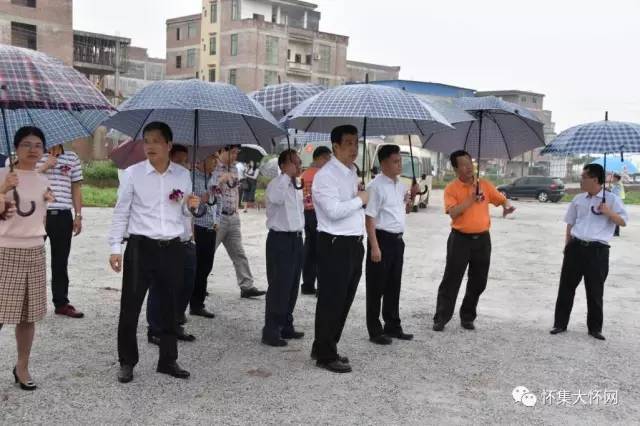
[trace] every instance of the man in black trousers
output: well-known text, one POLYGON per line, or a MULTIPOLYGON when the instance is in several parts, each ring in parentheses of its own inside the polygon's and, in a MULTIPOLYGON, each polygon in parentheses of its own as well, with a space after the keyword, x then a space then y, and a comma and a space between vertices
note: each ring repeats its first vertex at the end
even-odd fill
POLYGON ((410 212, 413 205, 411 194, 406 186, 399 181, 402 170, 402 159, 398 145, 384 145, 378 151, 378 159, 382 170, 367 187, 369 198, 365 211, 365 219, 368 238, 368 246, 366 262, 366 307, 367 327, 371 341, 376 344, 387 345, 392 343, 391 337, 403 340, 411 340, 414 336, 403 332, 399 311, 399 304, 405 245, 403 239, 406 214, 410 212), (385 324, 383 328, 379 320, 382 300, 382 314, 385 324))
POLYGON ((364 219, 364 207, 368 200, 368 195, 360 185, 354 164, 358 151, 358 131, 353 125, 335 127, 331 133, 331 138, 334 156, 316 175, 312 188, 314 205, 318 221, 318 295, 315 322, 315 338, 312 348, 311 357, 317 360, 317 366, 338 373, 347 373, 352 371, 348 358, 339 356, 337 347, 362 274, 364 219))
POLYGON ((138 363, 137 328, 140 311, 147 291, 151 287, 155 288, 160 311, 158 332, 160 351, 157 372, 185 379, 191 375, 177 364, 177 290, 183 287, 184 247, 179 238, 185 232, 184 219, 189 213, 188 208, 198 209, 201 199, 191 193, 191 182, 189 170, 170 162, 169 155, 172 145, 172 132, 167 124, 159 122, 151 122, 143 129, 144 149, 147 160, 132 166, 126 170, 121 181, 108 240, 111 247, 110 265, 115 272, 123 271, 121 302, 118 330, 118 349, 120 366, 117 380, 124 384, 133 380, 133 368, 138 363), (121 244, 125 233, 129 235, 123 263, 121 244))
POLYGON ((483 179, 477 181, 471 156, 465 151, 460 150, 450 154, 450 161, 458 178, 448 184, 444 192, 445 211, 451 218, 451 232, 448 239, 445 271, 438 290, 436 310, 433 320, 433 331, 443 332, 446 323, 452 318, 458 293, 465 273, 468 266, 468 280, 465 295, 460 310, 461 327, 468 330, 475 330, 474 321, 477 315, 477 306, 480 296, 486 288, 491 256, 491 249, 489 204, 503 207, 503 217, 515 211, 508 199, 498 192, 493 184, 483 179))
POLYGON ((303 186, 305 226, 304 255, 302 278, 301 294, 316 295, 315 283, 317 275, 317 219, 313 203, 313 197, 312 190, 313 180, 318 171, 331 159, 331 150, 325 146, 318 146, 313 152, 313 161, 309 168, 304 171, 301 177, 303 186))
POLYGON ((285 150, 279 155, 278 164, 282 173, 270 182, 266 190, 266 204, 267 226, 269 230, 266 245, 266 264, 268 287, 266 296, 265 323, 262 334, 262 343, 271 346, 287 346, 287 339, 301 339, 305 333, 295 331, 293 323, 293 312, 297 300, 298 288, 302 267, 302 232, 304 228, 303 201, 302 191, 296 188, 295 179, 301 174, 301 162, 295 150, 285 150))
POLYGON ((565 216, 566 227, 565 248, 555 312, 554 326, 550 333, 558 334, 566 331, 572 309, 575 291, 580 282, 584 278, 587 300, 587 323, 589 335, 599 340, 606 340, 601 333, 603 322, 603 297, 604 285, 609 269, 609 242, 613 236, 616 226, 626 226, 628 216, 621 198, 611 192, 604 193, 605 172, 602 166, 597 164, 589 164, 584 167, 581 178, 581 189, 585 192, 576 196, 572 201, 565 216))

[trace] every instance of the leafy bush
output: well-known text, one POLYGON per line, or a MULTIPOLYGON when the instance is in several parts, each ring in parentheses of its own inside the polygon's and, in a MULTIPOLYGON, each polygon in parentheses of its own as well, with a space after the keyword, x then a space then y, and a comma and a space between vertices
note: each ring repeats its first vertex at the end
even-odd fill
POLYGON ((83 166, 83 175, 85 183, 92 186, 104 188, 111 187, 118 187, 118 170, 112 161, 108 160, 109 161, 95 161, 87 163, 83 166))

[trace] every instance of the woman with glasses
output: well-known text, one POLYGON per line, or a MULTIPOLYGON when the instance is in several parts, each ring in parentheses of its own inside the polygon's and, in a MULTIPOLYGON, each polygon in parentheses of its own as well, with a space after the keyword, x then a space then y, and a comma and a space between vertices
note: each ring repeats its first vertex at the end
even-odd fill
POLYGON ((43 155, 45 147, 45 138, 43 132, 35 127, 24 127, 19 129, 14 138, 14 147, 18 159, 12 171, 9 167, 0 169, 0 193, 4 195, 5 200, 15 204, 16 213, 10 217, 4 216, 0 222, 0 327, 4 324, 16 324, 16 337, 18 358, 13 371, 15 381, 24 390, 31 391, 37 388, 29 372, 29 360, 35 329, 35 323, 43 318, 46 312, 46 265, 44 243, 46 204, 54 200, 48 188, 48 179, 36 171, 36 164, 43 155))

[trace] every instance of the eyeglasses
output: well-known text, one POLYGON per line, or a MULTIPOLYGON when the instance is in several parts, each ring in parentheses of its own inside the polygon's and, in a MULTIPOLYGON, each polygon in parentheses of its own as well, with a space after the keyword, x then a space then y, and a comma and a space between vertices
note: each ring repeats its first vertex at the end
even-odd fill
POLYGON ((18 145, 18 148, 23 148, 29 150, 33 149, 34 150, 44 150, 44 148, 43 144, 39 143, 35 143, 35 144, 23 142, 18 145))

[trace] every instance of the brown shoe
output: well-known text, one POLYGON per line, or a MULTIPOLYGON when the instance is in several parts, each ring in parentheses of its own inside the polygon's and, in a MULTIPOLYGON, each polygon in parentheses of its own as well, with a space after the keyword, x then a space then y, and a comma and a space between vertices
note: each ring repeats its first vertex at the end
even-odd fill
POLYGON ((75 309, 74 306, 70 305, 71 304, 66 304, 55 309, 55 314, 67 316, 73 318, 83 318, 84 314, 81 312, 75 309))

